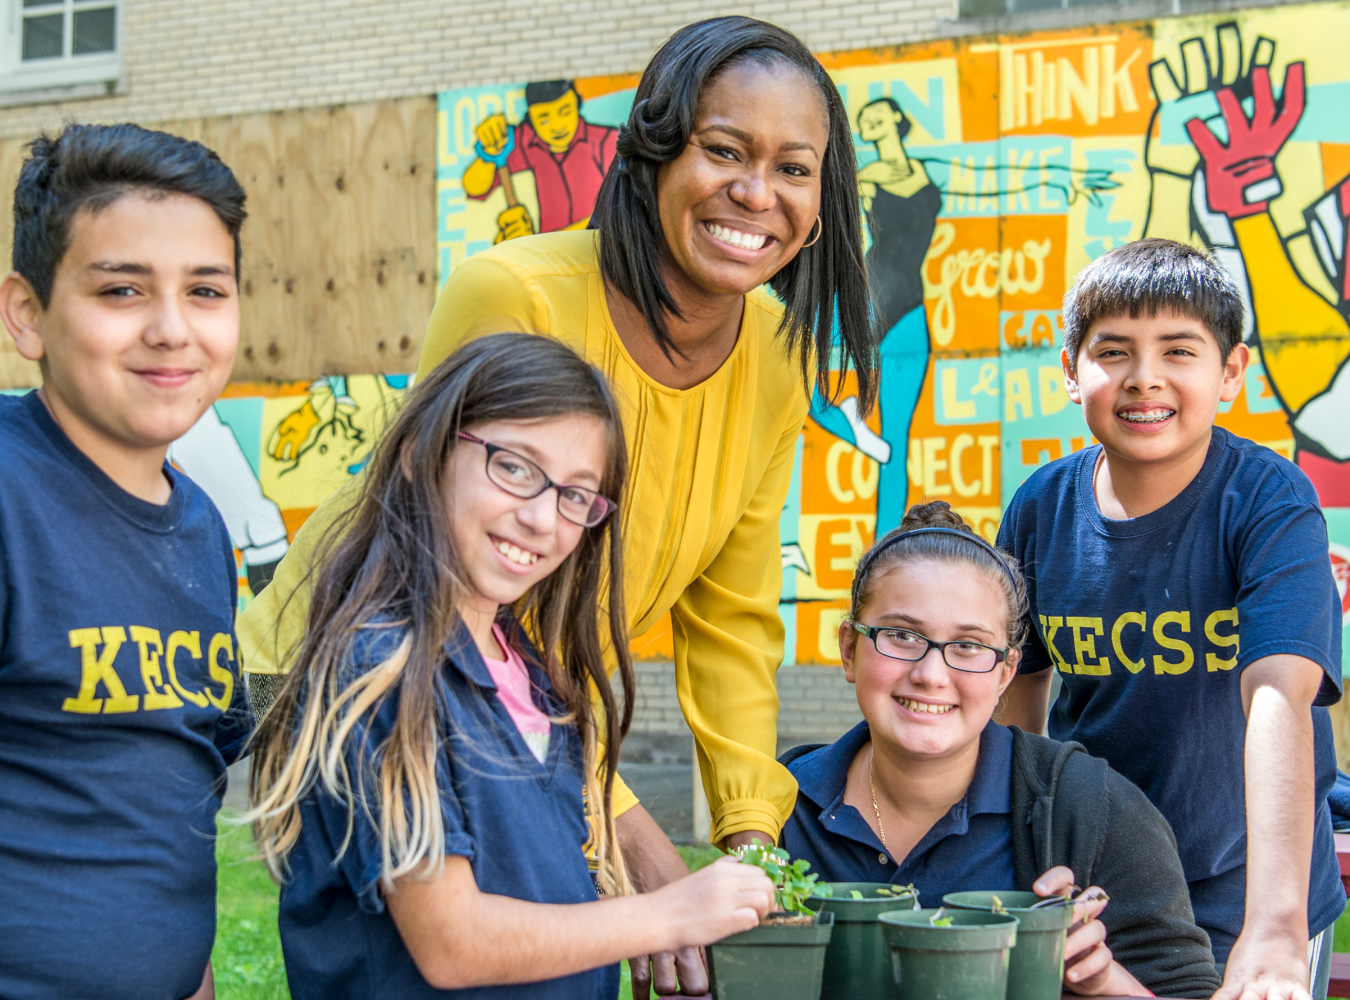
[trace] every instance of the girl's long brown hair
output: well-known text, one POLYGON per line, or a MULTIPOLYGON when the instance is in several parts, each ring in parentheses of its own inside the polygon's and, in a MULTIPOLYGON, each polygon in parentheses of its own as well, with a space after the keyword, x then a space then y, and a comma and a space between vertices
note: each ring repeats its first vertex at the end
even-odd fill
MULTIPOLYGON (((385 888, 404 875, 434 876, 441 871, 443 835, 436 777, 437 754, 449 751, 438 679, 444 660, 442 645, 460 623, 456 607, 472 586, 453 543, 444 482, 449 459, 460 430, 500 420, 529 421, 579 414, 598 416, 608 429, 608 456, 599 492, 619 502, 628 472, 620 413, 603 375, 568 348, 544 336, 508 333, 483 337, 460 348, 411 391, 370 457, 361 493, 330 527, 309 574, 312 592, 307 629, 295 663, 255 732, 250 779, 251 821, 260 852, 275 877, 282 879, 301 828, 300 802, 317 786, 348 805, 348 840, 357 808, 378 820, 383 857, 381 881, 385 888), (352 775, 343 756, 356 726, 396 690, 399 710, 391 734, 381 746, 357 748, 369 765, 352 775), (352 644, 361 629, 398 628, 404 639, 390 658, 360 675, 351 668, 352 644)), ((533 587, 512 609, 529 631, 567 716, 582 736, 586 790, 601 889, 611 894, 631 891, 614 833, 611 794, 620 744, 631 722, 634 685, 623 600, 620 524, 613 516, 584 532, 578 546, 556 571, 533 587), (615 659, 624 697, 618 705, 606 670, 605 652, 615 659), (603 781, 596 777, 603 742, 603 781)))

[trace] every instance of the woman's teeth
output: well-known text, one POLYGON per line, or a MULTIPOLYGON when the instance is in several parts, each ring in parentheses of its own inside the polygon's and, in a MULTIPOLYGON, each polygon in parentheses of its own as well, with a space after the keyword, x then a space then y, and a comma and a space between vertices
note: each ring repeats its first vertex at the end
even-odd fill
POLYGON ((764 234, 751 234, 738 231, 712 223, 705 223, 705 228, 713 238, 731 245, 752 250, 757 250, 763 247, 768 237, 764 234))
POLYGON ((895 699, 904 707, 912 711, 931 714, 944 714, 952 710, 956 706, 950 705, 939 705, 919 702, 914 700, 899 697, 895 699))
POLYGON ((524 550, 504 540, 499 540, 496 545, 496 549, 512 561, 522 565, 534 565, 540 557, 535 553, 524 550))
POLYGON ((1175 414, 1175 410, 1161 408, 1142 411, 1119 411, 1118 416, 1126 421, 1140 423, 1153 423, 1160 422, 1175 414))

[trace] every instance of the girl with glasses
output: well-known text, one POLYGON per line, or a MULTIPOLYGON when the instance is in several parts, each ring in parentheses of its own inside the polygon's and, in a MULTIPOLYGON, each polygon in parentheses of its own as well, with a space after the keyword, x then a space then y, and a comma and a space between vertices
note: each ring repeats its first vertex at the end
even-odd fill
POLYGON ((311 583, 309 620, 295 663, 258 727, 251 762, 252 823, 260 851, 282 885, 279 922, 292 998, 456 997, 610 1000, 618 993, 618 961, 631 955, 694 948, 755 925, 771 905, 772 884, 754 869, 728 859, 650 894, 633 896, 623 857, 616 847, 612 795, 617 749, 630 721, 634 690, 623 609, 622 564, 616 509, 628 472, 617 405, 602 375, 557 341, 524 334, 498 334, 464 346, 413 391, 372 454, 363 489, 321 541, 311 583), (616 650, 622 707, 609 684, 602 641, 616 650), (584 848, 589 838, 598 867, 593 883, 584 848), (598 903, 596 886, 618 899, 598 903))
POLYGON ((864 721, 831 746, 798 747, 781 758, 800 783, 796 807, 784 830, 783 845, 794 858, 806 858, 823 880, 913 884, 925 906, 938 906, 946 893, 970 890, 1029 890, 1045 897, 1074 893, 1077 920, 1068 937, 1064 986, 1078 994, 1209 997, 1219 985, 1207 936, 1194 923, 1185 880, 1169 826, 1140 790, 1074 743, 1062 744, 993 722, 993 715, 1014 676, 1027 632, 1025 583, 1014 559, 983 540, 944 501, 913 506, 898 527, 861 558, 852 584, 850 612, 838 629, 844 675, 855 687, 864 721))

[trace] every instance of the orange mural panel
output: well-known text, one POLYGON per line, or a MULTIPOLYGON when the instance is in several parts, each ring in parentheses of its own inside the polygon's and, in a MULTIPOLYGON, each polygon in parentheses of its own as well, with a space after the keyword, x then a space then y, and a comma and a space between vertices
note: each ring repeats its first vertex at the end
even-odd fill
POLYGON ((1152 58, 1152 37, 1147 25, 1114 24, 1057 32, 1002 38, 998 44, 999 78, 999 119, 1002 135, 1050 134, 1072 136, 1107 134, 1140 134, 1148 127, 1153 108, 1148 68, 1152 58))
POLYGON ((630 654, 637 659, 673 659, 673 628, 670 613, 666 612, 650 629, 630 640, 630 654))
POLYGON ((1059 310, 1065 289, 1065 251, 1067 236, 1067 217, 1063 215, 1046 216, 1032 215, 1007 215, 1000 219, 1001 232, 1000 289, 1003 310, 1059 310))
POLYGON ((935 350, 973 351, 998 351, 999 273, 1001 264, 999 222, 997 217, 942 218, 937 222, 921 271, 930 337, 935 350))
POLYGON ((813 602, 797 604, 797 631, 795 649, 795 661, 799 663, 810 663, 840 665, 837 634, 839 624, 848 611, 848 601, 840 600, 813 602))

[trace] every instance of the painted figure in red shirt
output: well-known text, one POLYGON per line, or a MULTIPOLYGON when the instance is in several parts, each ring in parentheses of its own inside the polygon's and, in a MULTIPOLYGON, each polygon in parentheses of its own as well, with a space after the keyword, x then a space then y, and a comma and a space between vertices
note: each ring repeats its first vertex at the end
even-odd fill
POLYGON ((584 227, 588 223, 599 188, 614 155, 618 129, 587 123, 580 115, 582 101, 572 80, 556 80, 526 85, 527 119, 512 128, 501 113, 487 117, 477 128, 476 158, 466 170, 462 181, 467 197, 483 200, 500 185, 504 188, 508 207, 499 215, 496 242, 534 233, 584 227), (527 207, 519 201, 511 176, 524 170, 533 172, 539 205, 539 224, 537 229, 527 207))

